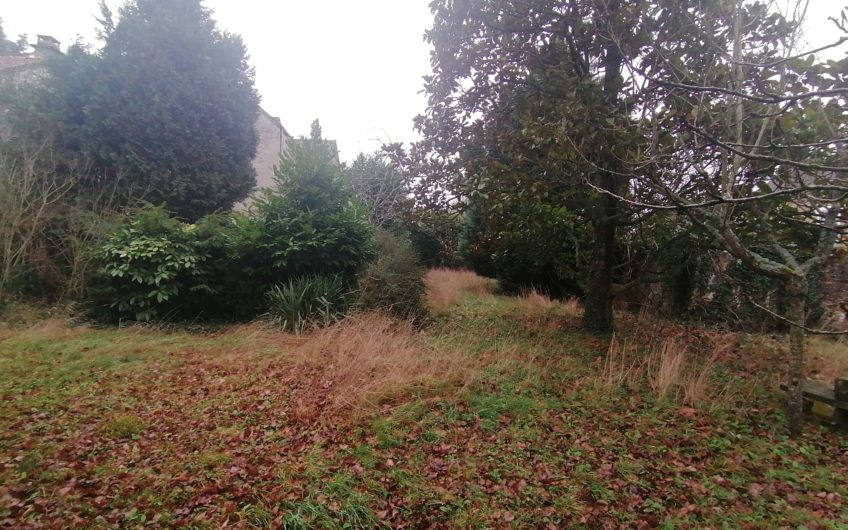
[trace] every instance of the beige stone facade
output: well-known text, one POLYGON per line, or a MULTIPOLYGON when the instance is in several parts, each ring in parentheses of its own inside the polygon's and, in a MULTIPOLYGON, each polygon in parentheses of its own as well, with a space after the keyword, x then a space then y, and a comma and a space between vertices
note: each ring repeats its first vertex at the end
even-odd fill
MULTIPOLYGON (((0 90, 4 93, 13 93, 13 91, 21 90, 38 82, 47 75, 46 65, 43 59, 32 57, 0 56, 0 90)), ((5 116, 9 110, 0 104, 0 141, 8 141, 13 133, 5 116)))
POLYGON ((256 124, 258 139, 256 155, 252 163, 257 175, 257 189, 270 188, 274 183, 274 166, 279 164, 281 155, 287 152, 292 138, 282 125, 280 119, 272 116, 261 108, 256 124))

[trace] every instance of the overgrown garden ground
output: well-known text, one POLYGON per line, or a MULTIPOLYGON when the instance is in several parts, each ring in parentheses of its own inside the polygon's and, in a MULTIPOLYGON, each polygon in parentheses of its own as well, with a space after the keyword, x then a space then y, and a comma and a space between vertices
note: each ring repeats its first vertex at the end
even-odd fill
MULTIPOLYGON (((296 338, 257 324, 208 332, 168 331, 156 328, 96 329, 55 320, 9 324, 0 331, 0 527, 31 528, 848 528, 848 439, 811 422, 801 440, 787 440, 778 384, 783 363, 781 346, 766 337, 729 334, 626 314, 614 343, 579 333, 576 306, 539 297, 509 298, 490 294, 486 283, 467 274, 441 271, 431 275, 431 302, 439 316, 423 333, 376 315, 362 315, 325 330, 296 338)), ((838 343, 814 343, 814 364, 821 372, 838 372, 848 367, 848 348, 838 343)))

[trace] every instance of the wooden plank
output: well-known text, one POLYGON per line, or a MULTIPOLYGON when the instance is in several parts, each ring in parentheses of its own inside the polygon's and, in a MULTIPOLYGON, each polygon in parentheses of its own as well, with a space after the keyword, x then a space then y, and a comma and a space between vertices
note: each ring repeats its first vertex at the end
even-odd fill
MULTIPOLYGON (((839 409, 848 410, 848 402, 837 400, 835 395, 834 388, 821 381, 810 380, 802 382, 802 389, 804 397, 813 400, 822 402, 839 409)), ((788 390, 790 386, 786 383, 782 383, 780 387, 784 390, 788 390)))

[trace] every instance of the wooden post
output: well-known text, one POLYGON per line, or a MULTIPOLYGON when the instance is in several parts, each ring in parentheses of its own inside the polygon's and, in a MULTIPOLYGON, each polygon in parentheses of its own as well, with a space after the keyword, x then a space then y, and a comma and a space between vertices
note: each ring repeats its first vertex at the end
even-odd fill
MULTIPOLYGON (((837 402, 848 402, 848 379, 836 379, 834 383, 834 397, 837 402)), ((848 433, 848 411, 838 406, 834 408, 834 420, 839 431, 843 433, 848 433)))
POLYGON ((848 379, 843 379, 837 378, 834 383, 834 393, 836 401, 848 402, 848 379))

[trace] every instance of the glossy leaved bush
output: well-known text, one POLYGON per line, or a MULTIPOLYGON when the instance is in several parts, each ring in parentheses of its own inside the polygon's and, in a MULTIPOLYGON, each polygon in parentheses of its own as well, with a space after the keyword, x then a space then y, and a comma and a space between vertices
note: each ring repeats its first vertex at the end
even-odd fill
POLYGON ((167 212, 160 208, 151 207, 140 211, 106 241, 99 255, 102 264, 94 281, 90 296, 99 312, 107 313, 110 309, 116 317, 145 321, 164 317, 169 310, 173 310, 187 292, 214 291, 212 287, 198 281, 207 257, 198 244, 188 226, 169 216, 167 212))
POLYGON ((281 298, 273 295, 294 289, 304 277, 333 277, 345 292, 352 290, 358 275, 375 256, 373 231, 364 208, 351 193, 344 170, 322 138, 316 122, 316 131, 312 137, 296 143, 282 160, 277 171, 279 185, 258 198, 250 213, 236 212, 206 216, 193 225, 172 217, 162 207, 147 207, 138 211, 106 241, 99 255, 99 269, 93 281, 89 300, 95 314, 108 319, 159 320, 247 320, 264 313, 281 298))

